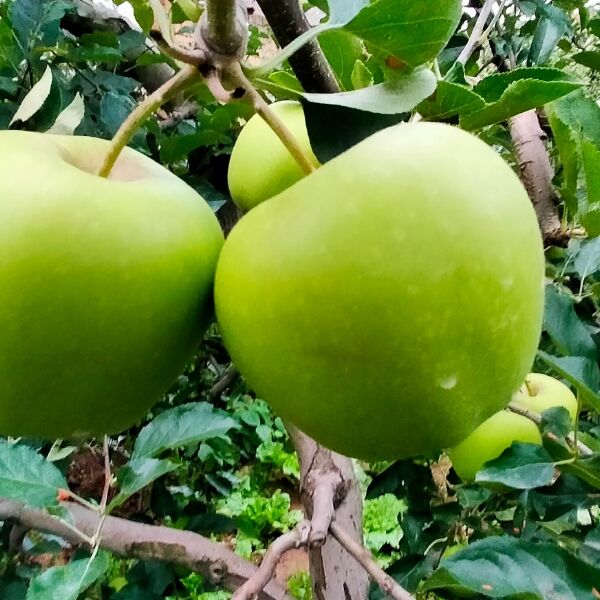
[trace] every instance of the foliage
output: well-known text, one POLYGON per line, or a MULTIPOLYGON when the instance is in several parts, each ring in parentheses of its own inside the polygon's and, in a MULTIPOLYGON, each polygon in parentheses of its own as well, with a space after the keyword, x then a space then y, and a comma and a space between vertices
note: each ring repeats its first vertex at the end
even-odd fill
MULTIPOLYGON (((407 460, 385 465, 364 465, 366 488, 364 511, 365 542, 394 579, 422 597, 560 597, 588 598, 600 588, 600 371, 598 365, 600 297, 600 67, 600 20, 597 4, 575 0, 510 0, 464 65, 456 61, 475 23, 475 14, 452 1, 331 0, 307 3, 325 10, 324 21, 305 37, 318 37, 342 90, 340 95, 305 94, 282 54, 275 60, 256 57, 270 44, 269 30, 253 24, 249 44, 255 79, 274 99, 303 98, 314 152, 325 162, 380 128, 414 117, 449 122, 473 131, 516 164, 505 120, 526 110, 545 106, 543 124, 556 173, 554 181, 565 229, 573 233, 567 246, 548 248, 544 331, 535 368, 564 379, 577 391, 581 406, 576 437, 594 452, 588 458, 577 454, 559 411, 544 413, 544 448, 516 445, 481 470, 475 484, 461 484, 443 457, 439 461, 407 460)), ((230 364, 215 327, 207 335, 193 363, 143 423, 110 442, 117 477, 109 506, 117 515, 192 530, 232 546, 242 555, 257 559, 276 536, 300 520, 298 494, 299 464, 282 421, 237 378, 222 394, 210 392, 230 364)), ((173 61, 147 42, 154 16, 145 0, 132 1, 139 30, 120 17, 112 20, 91 13, 72 0, 0 0, 0 126, 111 138, 135 104, 159 85, 173 61)), ((64 598, 112 599, 224 600, 230 596, 196 574, 161 562, 121 559, 101 553, 93 559, 51 536, 30 532, 16 555, 8 545, 11 523, 3 523, 0 550, 0 597, 10 600, 38 600, 51 590, 64 598)), ((218 104, 202 83, 176 105, 164 108, 135 135, 131 145, 167 166, 196 189, 220 212, 229 200, 226 179, 228 155, 250 108, 243 103, 218 104)), ((0 496, 50 510, 58 519, 66 516, 57 504, 60 490, 69 489, 94 504, 99 502, 102 484, 77 477, 77 470, 99 462, 99 440, 79 448, 62 441, 7 440, 0 442, 0 496)), ((309 576, 301 570, 287 582, 295 598, 311 598, 309 576)), ((181 36, 192 28, 176 3, 171 16, 181 36)))

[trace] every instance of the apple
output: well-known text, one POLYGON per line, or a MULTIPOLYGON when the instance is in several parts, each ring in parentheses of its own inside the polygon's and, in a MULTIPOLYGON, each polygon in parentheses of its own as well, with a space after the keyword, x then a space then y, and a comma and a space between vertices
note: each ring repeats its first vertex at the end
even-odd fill
POLYGON ((477 473, 486 463, 498 457, 515 442, 522 442, 542 445, 542 439, 539 429, 533 421, 521 415, 502 410, 485 421, 460 443, 448 452, 451 461, 456 472, 462 480, 467 482, 474 481, 477 473))
POLYGON ((563 383, 552 377, 544 374, 536 373, 531 373, 526 376, 524 383, 514 395, 512 401, 524 408, 540 414, 546 410, 555 407, 564 407, 569 413, 573 427, 576 421, 578 410, 578 403, 577 399, 570 389, 563 383))
POLYGON ((244 216, 229 234, 219 260, 215 284, 216 311, 224 341, 235 363, 254 390, 288 420, 326 446, 341 453, 369 460, 390 459, 433 453, 458 443, 493 413, 506 406, 531 367, 539 339, 543 308, 544 252, 535 214, 526 192, 511 168, 488 145, 469 133, 438 123, 413 123, 394 126, 374 134, 244 216))
MULTIPOLYGON (((228 184, 232 198, 241 210, 248 211, 264 201, 278 194, 305 176, 303 171, 278 137, 260 115, 255 114, 243 128, 234 146, 228 172, 228 184)), ((300 102, 290 101, 282 101, 270 105, 271 109, 282 121, 296 138, 306 153, 312 157, 316 165, 317 161, 312 152, 303 110, 300 102)))
POLYGON ((110 143, 94 138, 51 135, 19 131, 1 131, 0 144, 0 435, 64 438, 116 433, 134 424, 170 386, 192 356, 211 317, 213 275, 224 237, 212 210, 192 188, 152 160, 131 149, 124 149, 108 179, 94 175, 110 143))

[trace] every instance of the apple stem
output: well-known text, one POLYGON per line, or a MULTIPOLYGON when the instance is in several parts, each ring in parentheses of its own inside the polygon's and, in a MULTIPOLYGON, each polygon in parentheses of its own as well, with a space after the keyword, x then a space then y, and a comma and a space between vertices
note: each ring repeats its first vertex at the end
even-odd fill
POLYGON ((156 90, 135 108, 124 121, 113 138, 109 149, 97 173, 101 177, 108 177, 122 150, 129 142, 135 133, 148 117, 173 96, 184 88, 200 74, 195 66, 185 64, 180 71, 156 90))
POLYGON ((229 68, 227 73, 243 93, 244 96, 250 99, 256 111, 264 120, 279 138, 304 172, 307 174, 314 172, 319 166, 313 158, 313 157, 306 153, 296 138, 281 120, 271 109, 269 105, 264 99, 246 76, 239 62, 236 62, 229 68))

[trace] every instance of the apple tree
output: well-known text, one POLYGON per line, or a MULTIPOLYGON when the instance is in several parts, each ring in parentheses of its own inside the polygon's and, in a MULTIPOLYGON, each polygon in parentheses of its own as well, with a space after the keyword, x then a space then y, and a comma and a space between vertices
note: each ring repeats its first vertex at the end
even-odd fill
POLYGON ((595 0, 204 0, 163 1, 0 0, 0 435, 0 596, 9 600, 174 598, 188 600, 420 598, 600 598, 600 373, 598 359, 600 284, 600 5, 595 0))

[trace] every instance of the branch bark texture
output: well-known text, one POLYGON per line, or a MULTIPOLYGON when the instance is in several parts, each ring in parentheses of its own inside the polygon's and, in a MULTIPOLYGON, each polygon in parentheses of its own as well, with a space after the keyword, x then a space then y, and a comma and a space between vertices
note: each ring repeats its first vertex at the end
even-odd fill
POLYGON ((540 228, 544 241, 551 243, 563 244, 566 237, 562 229, 557 207, 555 203, 555 196, 552 181, 554 173, 544 141, 545 136, 535 110, 530 110, 514 117, 509 120, 509 127, 518 160, 522 180, 527 190, 536 212, 540 228))
MULTIPOLYGON (((234 592, 258 571, 256 566, 235 554, 224 545, 211 541, 195 533, 162 526, 147 525, 115 517, 107 517, 103 525, 100 547, 123 557, 160 560, 184 566, 203 575, 212 583, 234 592)), ((56 535, 74 544, 81 544, 81 538, 70 528, 44 510, 31 508, 12 500, 0 499, 0 521, 13 520, 24 527, 56 535)), ((88 537, 93 536, 98 524, 98 513, 71 502, 62 504, 69 511, 77 528, 88 537)), ((262 600, 294 600, 280 584, 272 580, 266 584, 258 597, 262 600)))
MULTIPOLYGON (((317 41, 313 40, 304 46, 288 60, 302 86, 308 92, 333 93, 340 91, 336 78, 317 41)), ((308 30, 310 27, 298 0, 258 0, 259 5, 267 20, 279 45, 283 47, 308 30)))

